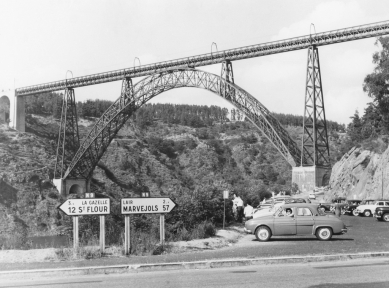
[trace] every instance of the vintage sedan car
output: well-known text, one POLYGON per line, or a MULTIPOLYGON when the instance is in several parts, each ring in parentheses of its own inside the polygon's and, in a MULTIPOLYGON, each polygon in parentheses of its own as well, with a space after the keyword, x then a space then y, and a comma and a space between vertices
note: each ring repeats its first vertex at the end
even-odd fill
POLYGON ((345 205, 342 209, 341 212, 343 215, 347 213, 348 214, 356 216, 360 215, 359 214, 359 212, 355 209, 361 204, 362 200, 346 200, 346 204, 345 205))
POLYGON ((389 201, 387 200, 376 200, 374 201, 370 200, 366 200, 354 210, 359 213, 357 214, 367 217, 373 216, 373 212, 375 212, 376 208, 379 207, 389 207, 389 201))
POLYGON ((326 241, 331 239, 333 235, 338 235, 346 233, 347 229, 345 225, 338 217, 324 213, 316 204, 300 203, 293 203, 291 204, 285 204, 280 207, 271 215, 266 215, 250 220, 245 223, 245 229, 246 233, 254 234, 259 241, 268 241, 273 236, 300 235, 315 235, 319 240, 326 241))

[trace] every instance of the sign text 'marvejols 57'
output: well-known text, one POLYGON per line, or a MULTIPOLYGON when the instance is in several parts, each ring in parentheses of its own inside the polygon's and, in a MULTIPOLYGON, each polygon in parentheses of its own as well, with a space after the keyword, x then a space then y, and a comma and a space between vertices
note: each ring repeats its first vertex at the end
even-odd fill
POLYGON ((121 199, 121 214, 154 214, 167 213, 171 212, 176 205, 174 201, 167 197, 162 198, 125 198, 121 199))

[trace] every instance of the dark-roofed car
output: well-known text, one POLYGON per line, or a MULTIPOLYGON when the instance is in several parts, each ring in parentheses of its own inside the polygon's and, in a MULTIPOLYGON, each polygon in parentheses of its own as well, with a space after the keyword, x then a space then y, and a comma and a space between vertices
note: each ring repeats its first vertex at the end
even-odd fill
POLYGON ((347 229, 345 225, 338 217, 324 213, 316 204, 302 203, 294 203, 290 204, 285 204, 278 208, 276 212, 272 215, 266 215, 250 220, 245 223, 245 231, 248 233, 254 234, 259 241, 268 241, 272 236, 303 235, 315 235, 319 240, 326 241, 331 239, 333 235, 340 235, 346 233, 347 229))

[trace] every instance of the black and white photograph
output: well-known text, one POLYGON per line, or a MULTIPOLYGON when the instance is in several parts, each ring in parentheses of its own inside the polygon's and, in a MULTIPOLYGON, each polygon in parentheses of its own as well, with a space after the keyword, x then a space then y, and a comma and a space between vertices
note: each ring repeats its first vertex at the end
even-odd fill
POLYGON ((9 0, 0 0, 0 287, 86 287, 195 288, 200 287, 389 288, 389 74, 389 2, 384 0, 9 0))

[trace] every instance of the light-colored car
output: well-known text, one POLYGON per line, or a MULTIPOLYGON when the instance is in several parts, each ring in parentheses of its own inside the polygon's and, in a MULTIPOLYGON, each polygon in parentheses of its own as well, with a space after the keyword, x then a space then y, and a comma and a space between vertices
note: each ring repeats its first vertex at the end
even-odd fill
POLYGON ((362 215, 368 217, 372 216, 375 211, 377 207, 389 207, 389 200, 376 200, 376 201, 368 203, 363 203, 357 207, 354 211, 356 210, 355 214, 358 213, 360 217, 362 215))
POLYGON ((308 197, 310 199, 316 199, 316 194, 314 193, 310 193, 308 197))
POLYGON ((245 223, 245 231, 248 233, 254 234, 259 241, 268 241, 272 236, 299 235, 315 235, 319 240, 326 241, 331 239, 332 235, 338 235, 346 233, 347 229, 344 223, 337 217, 333 215, 329 215, 318 209, 318 205, 306 203, 294 203, 290 204, 285 204, 278 208, 276 212, 272 215, 266 215, 250 220, 245 223))

